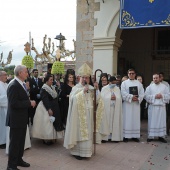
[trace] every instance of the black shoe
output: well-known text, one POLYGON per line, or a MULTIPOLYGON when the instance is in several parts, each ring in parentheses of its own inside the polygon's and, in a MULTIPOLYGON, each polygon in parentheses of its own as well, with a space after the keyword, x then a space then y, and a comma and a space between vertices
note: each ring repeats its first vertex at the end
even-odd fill
POLYGON ((153 141, 153 139, 149 139, 148 137, 147 142, 149 142, 153 141))
POLYGON ((123 138, 123 142, 128 142, 129 141, 128 138, 123 138))
POLYGON ((13 168, 7 167, 7 170, 21 170, 17 168, 13 168))
POLYGON ((137 138, 132 138, 132 140, 136 142, 140 142, 141 141, 137 138))
POLYGON ((167 142, 164 138, 160 137, 159 136, 159 141, 161 141, 163 143, 167 143, 167 142))
POLYGON ((76 155, 72 155, 78 160, 82 160, 83 158, 79 156, 76 155))
POLYGON ((6 149, 6 144, 2 144, 1 146, 0 144, 0 149, 6 149))
POLYGON ((18 163, 17 166, 26 167, 30 167, 30 164, 24 161, 22 161, 18 163))
POLYGON ((54 120, 53 125, 54 127, 57 132, 59 132, 65 130, 65 129, 62 123, 59 123, 55 121, 54 120))
POLYGON ((43 144, 48 145, 52 145, 54 143, 51 141, 47 141, 43 140, 43 144))
POLYGON ((108 142, 105 140, 100 141, 103 143, 104 143, 108 142))

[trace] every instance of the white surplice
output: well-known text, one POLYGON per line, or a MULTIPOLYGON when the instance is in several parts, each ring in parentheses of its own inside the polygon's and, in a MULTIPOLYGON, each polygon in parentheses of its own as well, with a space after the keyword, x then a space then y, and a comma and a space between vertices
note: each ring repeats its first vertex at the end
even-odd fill
POLYGON ((166 134, 166 103, 169 103, 170 97, 169 90, 167 86, 162 83, 157 84, 153 83, 154 84, 150 84, 146 89, 145 94, 145 98, 148 103, 149 103, 148 112, 148 138, 159 137, 164 137, 166 134), (159 99, 155 99, 155 95, 157 94, 160 93, 162 94, 163 98, 159 99))
MULTIPOLYGON (((122 141, 123 139, 123 127, 122 104, 122 99, 121 95, 120 90, 119 88, 115 86, 114 88, 110 88, 109 85, 107 85, 103 87, 101 93, 101 97, 104 103, 104 114, 106 115, 106 120, 108 121, 103 122, 105 119, 102 119, 102 120, 103 126, 107 126, 109 130, 109 133, 110 135, 103 138, 103 140, 107 140, 110 139, 113 141, 122 141), (111 100, 111 96, 114 94, 116 96, 116 100, 111 100)), ((100 102, 98 106, 99 108, 100 106, 100 102)), ((105 127, 104 127, 105 129, 107 128, 105 127)))
POLYGON ((67 119, 65 135, 64 142, 64 146, 66 149, 70 149, 71 154, 83 157, 90 157, 92 156, 92 152, 93 144, 92 146, 93 140, 93 112, 93 87, 89 85, 90 90, 86 93, 84 95, 84 85, 83 87, 80 83, 78 84, 72 88, 69 99, 69 106, 67 119))
POLYGON ((0 82, 0 145, 5 144, 6 142, 6 124, 5 126, 6 122, 7 106, 8 106, 7 93, 7 84, 1 81, 0 82))
POLYGON ((140 104, 142 101, 144 96, 144 92, 143 85, 137 80, 132 80, 128 79, 128 80, 123 81, 121 85, 121 91, 123 102, 123 137, 128 138, 140 138, 140 104), (138 90, 138 101, 134 101, 132 100, 133 96, 129 91, 129 87, 133 87, 131 86, 137 86, 138 90))

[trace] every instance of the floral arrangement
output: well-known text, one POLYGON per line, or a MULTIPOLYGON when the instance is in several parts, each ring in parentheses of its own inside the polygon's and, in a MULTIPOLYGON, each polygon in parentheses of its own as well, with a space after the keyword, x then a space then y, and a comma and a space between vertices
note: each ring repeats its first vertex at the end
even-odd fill
POLYGON ((28 69, 32 69, 34 66, 34 61, 32 57, 28 55, 27 55, 23 57, 22 61, 22 65, 25 65, 28 69))
POLYGON ((52 66, 52 68, 51 73, 54 74, 64 74, 65 70, 64 69, 64 63, 63 63, 59 61, 55 61, 52 66))

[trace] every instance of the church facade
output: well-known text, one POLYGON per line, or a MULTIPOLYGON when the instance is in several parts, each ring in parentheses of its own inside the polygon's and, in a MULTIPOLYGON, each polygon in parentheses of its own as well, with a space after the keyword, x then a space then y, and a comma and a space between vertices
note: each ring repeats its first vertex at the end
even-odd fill
POLYGON ((77 0, 77 14, 76 57, 76 70, 85 62, 89 64, 93 70, 100 69, 104 72, 113 75, 118 74, 122 76, 127 74, 126 73, 129 68, 133 68, 141 75, 145 77, 146 84, 149 84, 152 78, 152 74, 156 72, 164 72, 165 76, 165 79, 169 80, 170 70, 170 39, 170 28, 166 26, 167 27, 155 27, 128 29, 120 29, 119 24, 120 14, 119 16, 120 8, 120 0, 77 0))

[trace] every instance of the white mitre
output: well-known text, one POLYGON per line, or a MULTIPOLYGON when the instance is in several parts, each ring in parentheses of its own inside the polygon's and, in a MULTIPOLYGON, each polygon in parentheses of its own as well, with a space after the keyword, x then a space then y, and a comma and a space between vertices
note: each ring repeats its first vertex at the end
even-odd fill
POLYGON ((78 70, 78 75, 81 76, 86 76, 90 77, 92 74, 92 70, 85 62, 78 70))

